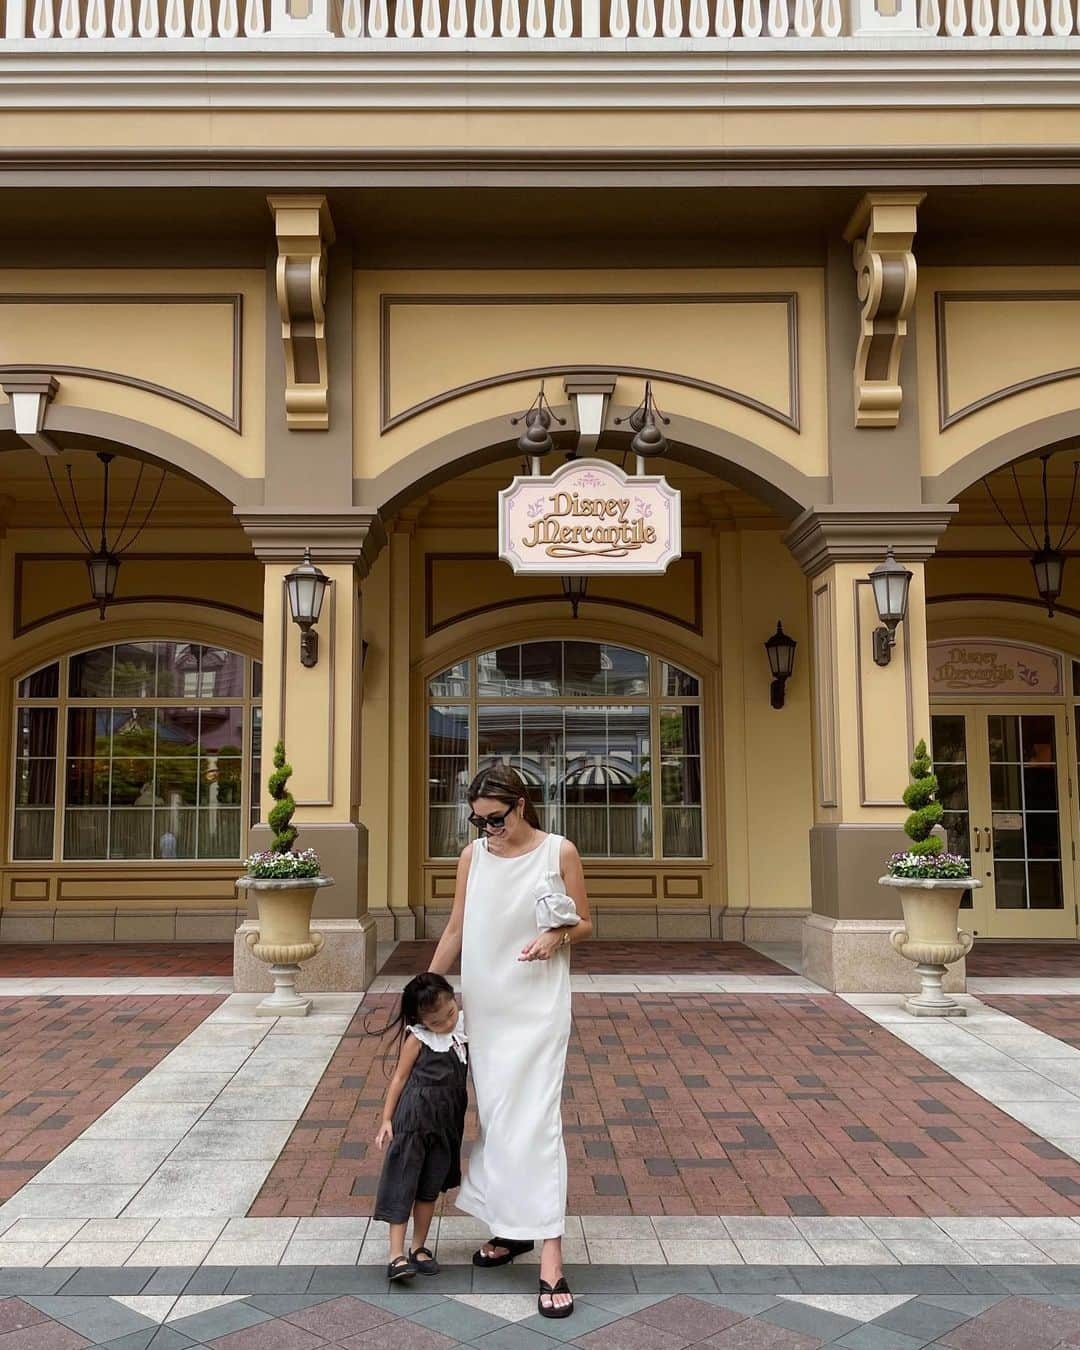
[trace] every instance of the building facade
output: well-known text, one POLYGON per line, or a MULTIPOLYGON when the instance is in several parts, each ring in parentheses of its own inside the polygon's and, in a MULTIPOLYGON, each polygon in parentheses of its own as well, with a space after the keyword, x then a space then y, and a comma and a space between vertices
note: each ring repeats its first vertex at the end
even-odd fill
MULTIPOLYGON (((264 838, 271 747, 284 739, 302 836, 336 879, 315 908, 327 945, 306 970, 321 987, 355 987, 371 978, 375 939, 438 934, 452 899, 456 855, 469 837, 464 787, 479 766, 502 759, 520 768, 553 827, 582 849, 600 937, 802 941, 809 973, 830 988, 893 987, 910 973, 885 940, 898 909, 875 879, 904 838, 902 793, 913 743, 932 742, 950 841, 984 882, 966 919, 982 938, 1077 938, 1080 566, 1068 563, 1052 617, 1032 578, 1045 512, 1067 558, 1080 410, 1076 17, 1065 7, 886 5, 652 5, 425 3, 176 2, 8 0, 0 45, 0 517, 0 720, 4 745, 0 941, 228 940, 249 920, 233 889, 241 858, 264 838), (497 493, 523 468, 520 418, 543 386, 556 418, 546 472, 580 450, 632 468, 629 421, 650 382, 668 449, 645 464, 682 492, 682 556, 661 576, 593 576, 575 615, 557 578, 517 576, 498 556, 497 493), (306 550, 330 578, 315 665, 303 665, 283 586, 306 550), (913 578, 887 665, 875 661, 872 570, 891 549, 913 578), (108 469, 107 543, 121 556, 115 596, 100 616, 84 565, 98 542, 108 469), (780 622, 799 645, 782 707, 773 707, 764 643, 780 622), (583 444, 579 391, 605 391, 601 438, 583 444)), ((238 979, 256 979, 238 942, 238 979)))

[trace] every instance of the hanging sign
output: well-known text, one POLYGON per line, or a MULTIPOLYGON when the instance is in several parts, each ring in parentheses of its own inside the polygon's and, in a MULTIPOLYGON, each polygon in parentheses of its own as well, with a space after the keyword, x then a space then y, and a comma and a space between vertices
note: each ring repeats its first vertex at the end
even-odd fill
POLYGON ((999 695, 1057 696, 1062 693, 1061 665, 1059 656, 1009 641, 936 641, 929 646, 929 681, 931 694, 956 694, 974 692, 999 695))
POLYGON ((571 460, 547 476, 519 476, 499 494, 499 556, 519 574, 537 575, 662 574, 681 554, 681 500, 679 491, 671 487, 662 475, 631 476, 602 459, 571 460))

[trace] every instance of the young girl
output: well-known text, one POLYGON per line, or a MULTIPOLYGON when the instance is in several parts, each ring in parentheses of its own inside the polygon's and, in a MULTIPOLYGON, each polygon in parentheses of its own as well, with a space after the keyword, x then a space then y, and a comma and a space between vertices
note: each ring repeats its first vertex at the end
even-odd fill
POLYGON ((398 1063, 386 1095, 381 1122, 375 1142, 380 1151, 389 1143, 379 1183, 374 1218, 390 1224, 388 1279, 397 1280, 438 1273, 439 1265, 425 1244, 438 1195, 461 1184, 460 1157, 467 1101, 467 1054, 464 1021, 450 984, 441 975, 426 973, 412 978, 403 990, 399 1014, 389 1027, 402 1029, 398 1063), (411 1212, 415 1247, 405 1255, 405 1232, 411 1212))

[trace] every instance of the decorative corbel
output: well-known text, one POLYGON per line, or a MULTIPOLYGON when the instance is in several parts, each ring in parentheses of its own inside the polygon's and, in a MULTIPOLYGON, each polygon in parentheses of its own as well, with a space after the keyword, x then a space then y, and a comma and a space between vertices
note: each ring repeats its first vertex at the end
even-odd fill
POLYGON ((327 246, 334 242, 335 235, 325 196, 271 196, 266 199, 274 217, 278 251, 276 270, 276 293, 281 316, 285 366, 285 406, 287 427, 292 430, 326 430, 329 425, 328 358, 325 325, 327 246))
POLYGON ((6 374, 0 381, 0 385, 10 400, 15 434, 28 446, 41 455, 54 455, 60 453, 60 446, 43 430, 46 410, 58 390, 58 381, 47 372, 23 375, 6 374))
POLYGON ((857 274, 857 290, 862 309, 854 369, 855 426, 862 427, 894 427, 899 421, 903 395, 899 379, 899 366, 916 293, 916 263, 912 248, 917 224, 916 215, 925 193, 874 193, 865 194, 844 230, 844 238, 853 244, 853 265, 857 274))

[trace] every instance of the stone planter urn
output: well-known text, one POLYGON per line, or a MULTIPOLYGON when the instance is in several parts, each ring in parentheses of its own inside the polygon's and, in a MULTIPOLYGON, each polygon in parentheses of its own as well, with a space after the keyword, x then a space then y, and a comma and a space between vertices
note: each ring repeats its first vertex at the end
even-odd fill
POLYGON ((306 1016, 312 1001, 296 992, 296 979, 302 962, 311 959, 323 946, 323 935, 310 929, 311 913, 317 890, 334 884, 333 878, 321 876, 269 880, 244 875, 235 882, 239 890, 255 892, 258 914, 259 931, 248 933, 245 940, 256 958, 268 964, 274 981, 274 992, 256 1006, 256 1013, 265 1016, 306 1016))
POLYGON ((965 891, 981 886, 982 882, 971 877, 931 879, 887 875, 879 879, 880 885, 899 889, 905 925, 890 932, 890 944, 904 958, 915 963, 921 983, 920 993, 905 999, 904 1009, 915 1016, 953 1017, 967 1015, 964 1007, 944 994, 942 986, 946 966, 966 956, 973 946, 974 936, 958 929, 958 909, 965 891))

